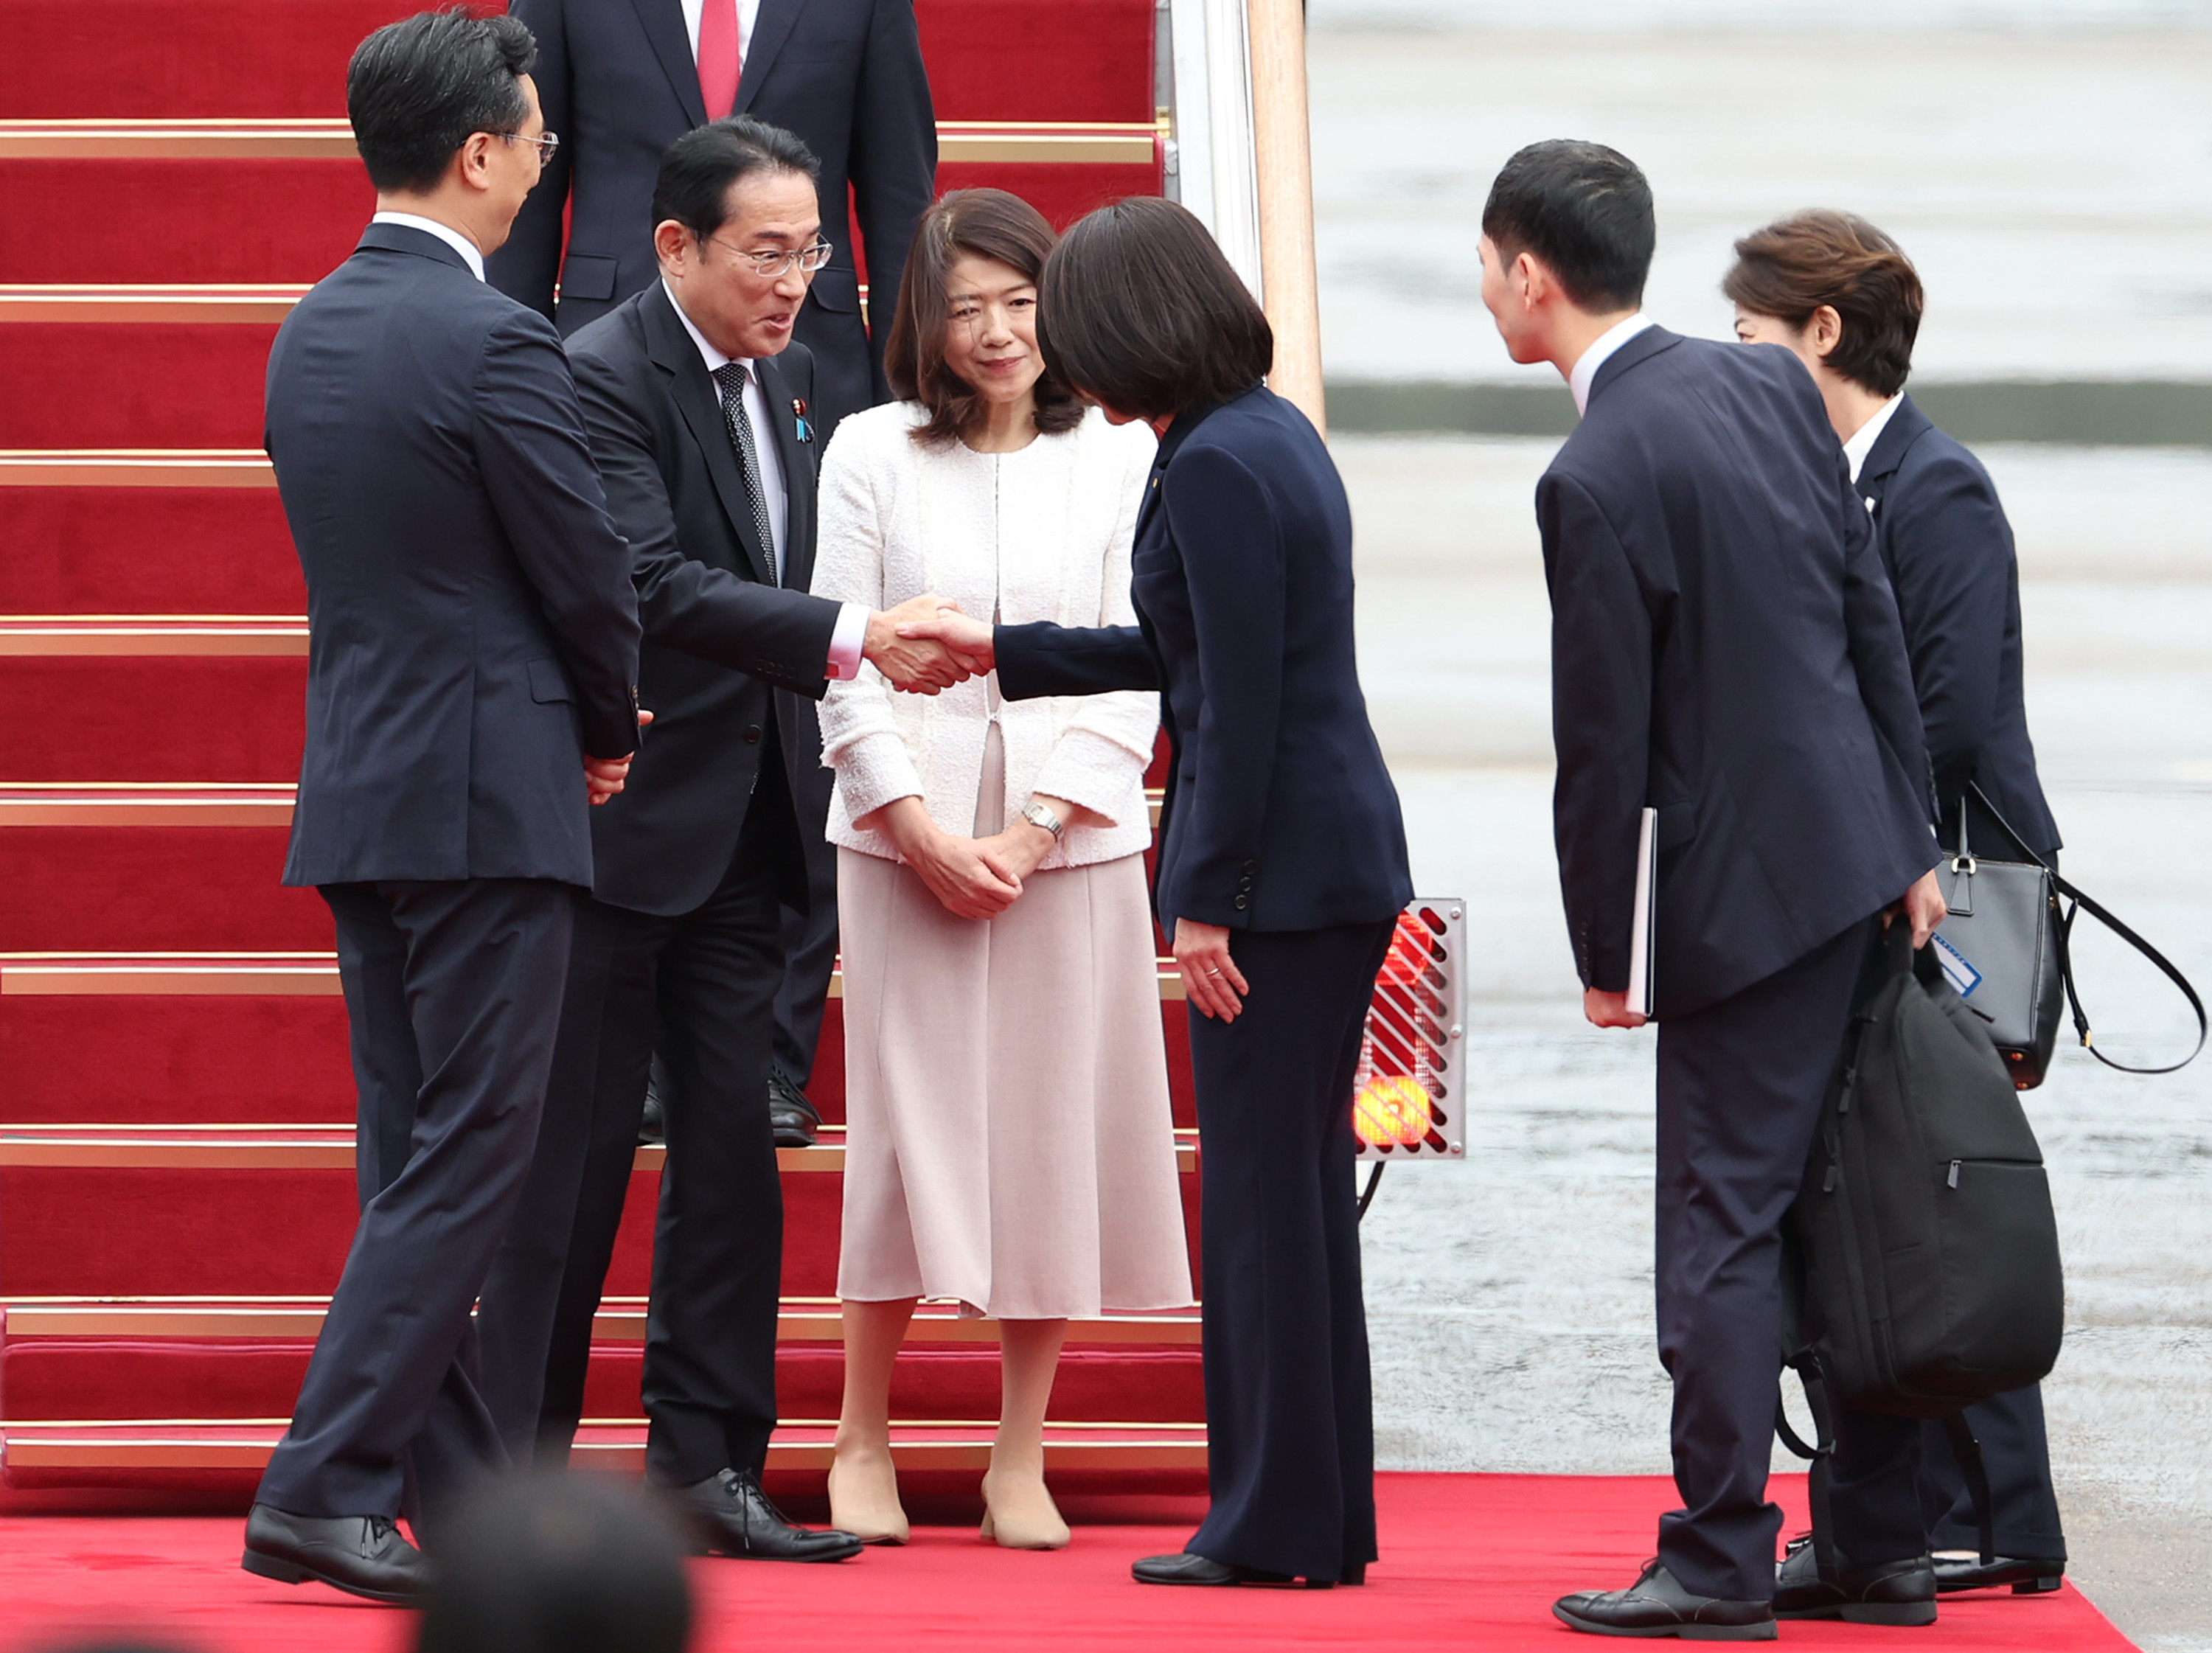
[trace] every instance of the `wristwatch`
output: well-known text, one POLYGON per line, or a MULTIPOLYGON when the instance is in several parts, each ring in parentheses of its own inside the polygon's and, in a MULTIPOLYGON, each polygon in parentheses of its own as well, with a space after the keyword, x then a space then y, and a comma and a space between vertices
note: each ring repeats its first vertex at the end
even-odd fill
POLYGON ((1064 823, 1053 813, 1041 804, 1032 801, 1020 811, 1018 818, 1050 833, 1057 842, 1062 838, 1065 830, 1064 823))

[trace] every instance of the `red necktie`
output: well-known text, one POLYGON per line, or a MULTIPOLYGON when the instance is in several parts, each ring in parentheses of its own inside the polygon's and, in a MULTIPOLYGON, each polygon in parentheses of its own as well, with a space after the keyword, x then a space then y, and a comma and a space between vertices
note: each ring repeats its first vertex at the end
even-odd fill
POLYGON ((696 53, 698 74, 705 110, 709 121, 729 115, 735 106, 741 70, 741 54, 737 0, 703 0, 696 53))

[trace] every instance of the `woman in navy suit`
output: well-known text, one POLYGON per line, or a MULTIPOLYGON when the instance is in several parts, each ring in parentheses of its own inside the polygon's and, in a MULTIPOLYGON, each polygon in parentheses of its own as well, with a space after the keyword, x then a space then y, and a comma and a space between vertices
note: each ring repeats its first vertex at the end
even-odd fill
POLYGON ((1351 1096, 1364 1019, 1398 913, 1413 894, 1399 804, 1366 714, 1353 653, 1352 523, 1342 482, 1311 422, 1261 382, 1273 356, 1269 323, 1197 218, 1166 200, 1136 198, 1097 210, 1072 228, 1045 265, 1038 327, 1040 349, 1063 377, 1116 422, 1146 421, 1160 434, 1132 552, 1134 627, 986 626, 955 615, 916 629, 969 651, 1009 698, 1159 688, 1172 754, 1154 899, 1186 983, 1201 1146, 1204 1335, 1212 1506, 1184 1553, 1138 1561, 1134 1577, 1152 1583, 1359 1583, 1375 1552, 1370 1391, 1353 1185, 1351 1096))
MULTIPOLYGON (((1801 356, 1819 386, 1856 488, 1873 517, 1876 542, 1898 599, 1942 817, 1942 844, 2002 860, 2027 854, 2055 866, 2060 838, 2040 787, 2025 715, 2018 573, 2012 532, 1990 475, 1966 447, 1936 427, 1903 391, 1923 307, 1922 283, 1899 245, 1865 219, 1824 210, 1793 215, 1741 240, 1723 289, 1736 306, 1736 332, 1744 342, 1780 343, 1801 356)), ((1966 1416, 1982 1443, 1993 1500, 1997 1562, 1982 1564, 1972 1504, 1941 1425, 1922 1428, 1920 1482, 1942 1591, 2009 1584, 2021 1593, 2057 1589, 2066 1551, 2051 1480, 2039 1386, 1970 1406, 1966 1416)))

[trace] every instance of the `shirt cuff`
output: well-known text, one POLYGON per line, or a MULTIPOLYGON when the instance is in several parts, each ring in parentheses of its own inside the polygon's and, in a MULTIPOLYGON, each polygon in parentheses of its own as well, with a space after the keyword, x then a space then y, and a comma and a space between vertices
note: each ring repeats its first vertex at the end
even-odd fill
POLYGON ((866 628, 872 611, 865 604, 843 602, 830 644, 825 676, 830 681, 847 681, 857 678, 862 661, 866 628))

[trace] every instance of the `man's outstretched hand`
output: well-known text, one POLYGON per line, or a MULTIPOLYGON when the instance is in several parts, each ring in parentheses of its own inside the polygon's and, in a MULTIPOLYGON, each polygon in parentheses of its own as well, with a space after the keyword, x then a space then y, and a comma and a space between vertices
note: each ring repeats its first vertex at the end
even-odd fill
POLYGON ((891 610, 871 614, 861 653, 896 689, 932 696, 980 673, 939 641, 909 629, 914 623, 934 622, 941 612, 958 616, 957 606, 933 593, 924 593, 891 610))
POLYGON ((918 617, 899 624, 898 635, 904 639, 931 641, 946 649, 951 657, 961 663, 969 675, 983 675, 994 668, 994 628, 988 623, 961 613, 957 607, 947 605, 933 616, 918 617))

